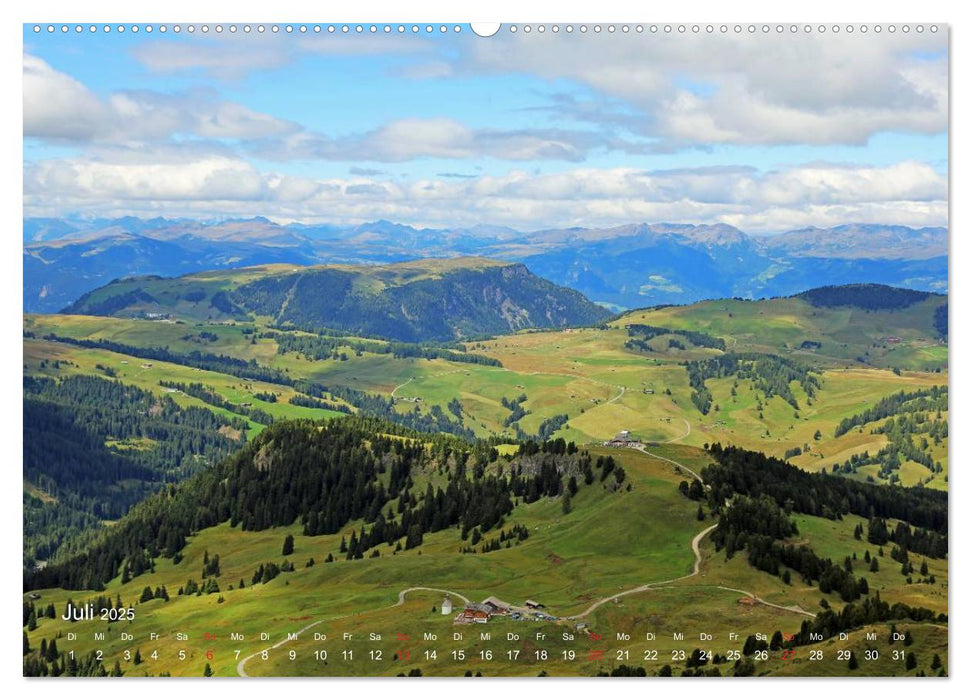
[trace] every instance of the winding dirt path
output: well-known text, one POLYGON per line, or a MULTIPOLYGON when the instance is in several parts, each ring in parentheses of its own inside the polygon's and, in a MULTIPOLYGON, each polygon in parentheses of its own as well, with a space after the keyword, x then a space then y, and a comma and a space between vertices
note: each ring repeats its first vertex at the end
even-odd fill
POLYGON ((405 382, 397 386, 392 390, 390 395, 393 400, 397 391, 413 381, 415 377, 411 377, 405 382))
MULTIPOLYGON (((246 662, 266 651, 278 648, 284 645, 291 640, 285 636, 282 640, 272 645, 245 657, 239 661, 236 667, 237 674, 241 677, 248 677, 244 669, 246 662)), ((309 624, 297 631, 296 635, 298 636, 327 620, 321 619, 309 624)), ((348 617, 345 615, 329 619, 340 619, 340 617, 348 617)))
POLYGON ((602 404, 603 405, 607 405, 613 403, 617 401, 624 396, 626 390, 626 386, 619 386, 620 392, 615 396, 602 404))
POLYGON ((653 588, 684 580, 699 575, 701 559, 700 542, 706 535, 716 528, 717 524, 709 527, 697 534, 690 543, 695 559, 692 572, 686 575, 667 580, 649 583, 620 593, 608 596, 597 601, 579 614, 565 618, 569 620, 584 618, 603 605, 607 603, 629 595, 645 592, 653 588))
POLYGON ((452 597, 458 598, 468 605, 470 599, 458 593, 445 589, 433 588, 420 586, 406 589, 399 592, 398 597, 398 602, 394 605, 388 607, 395 607, 404 604, 405 600, 405 596, 409 593, 416 591, 427 591, 443 593, 452 597))
POLYGON ((690 435, 691 431, 691 425, 687 419, 682 419, 684 423, 686 428, 684 433, 674 438, 672 438, 666 441, 666 444, 675 443, 680 441, 686 438, 690 435))
POLYGON ((798 605, 785 606, 769 602, 749 592, 742 590, 719 585, 713 586, 722 590, 739 593, 757 602, 762 605, 784 611, 798 614, 806 616, 810 618, 816 618, 815 614, 804 610, 798 605))
MULTIPOLYGON (((700 572, 701 558, 700 544, 704 537, 717 528, 715 524, 698 533, 691 542, 691 546, 695 559, 692 572, 683 576, 667 580, 650 583, 600 599, 592 604, 584 611, 576 615, 565 618, 571 620, 584 618, 603 605, 611 601, 615 601, 619 598, 656 589, 697 576, 700 572)), ((785 606, 769 602, 750 592, 719 585, 712 585, 712 587, 741 594, 764 606, 787 612, 803 615, 815 619, 815 614, 806 611, 797 605, 785 606)), ((636 448, 648 455, 672 464, 679 468, 692 474, 703 484, 703 480, 699 474, 679 462, 650 452, 642 447, 636 448)), ((690 424, 685 422, 690 433, 690 424)))
POLYGON ((698 473, 682 464, 676 461, 651 452, 642 446, 633 448, 655 458, 667 462, 674 465, 682 470, 686 471, 695 477, 699 481, 704 485, 704 481, 698 473))
MULTIPOLYGON (((691 578, 699 574, 701 561, 700 543, 703 538, 716 528, 717 524, 709 527, 696 535, 692 540, 691 547, 695 555, 694 567, 692 572, 683 576, 663 581, 650 583, 598 600, 581 613, 564 619, 570 620, 581 619, 586 617, 604 604, 626 596, 663 588, 669 588, 671 584, 691 578)), ((738 593, 764 606, 786 612, 802 615, 814 619, 816 615, 803 609, 797 605, 786 606, 770 602, 748 591, 715 584, 708 586, 702 585, 697 588, 708 587, 738 593)))
MULTIPOLYGON (((679 577, 649 583, 615 594, 597 600, 580 613, 560 619, 571 620, 583 619, 605 604, 620 598, 669 586, 674 583, 699 576, 702 557, 700 547, 701 541, 718 526, 715 523, 695 535, 691 542, 691 549, 694 555, 692 572, 679 577)), ((431 587, 418 586, 401 590, 394 604, 374 610, 355 612, 315 621, 298 630, 296 637, 322 623, 359 615, 370 614, 374 612, 404 605, 408 593, 416 591, 428 591, 446 594, 462 601, 467 604, 471 601, 468 597, 450 590, 431 587)), ((785 606, 769 602, 747 591, 713 584, 711 587, 741 594, 764 606, 813 618, 815 614, 805 611, 797 605, 785 606)), ((236 667, 237 674, 242 677, 246 677, 245 666, 248 661, 264 652, 281 647, 292 640, 287 636, 274 644, 247 656, 239 661, 236 667)), ((681 463, 654 453, 642 447, 636 447, 643 453, 655 458, 669 463, 689 473, 704 484, 703 480, 699 474, 681 463)), ((674 442, 687 436, 691 430, 690 423, 685 419, 686 431, 683 435, 667 442, 674 442)), ((624 387, 620 386, 621 393, 610 401, 612 402, 624 395, 624 387)), ((412 381, 410 380, 396 387, 392 394, 399 389, 412 381)), ((532 374, 546 374, 538 371, 532 374)))

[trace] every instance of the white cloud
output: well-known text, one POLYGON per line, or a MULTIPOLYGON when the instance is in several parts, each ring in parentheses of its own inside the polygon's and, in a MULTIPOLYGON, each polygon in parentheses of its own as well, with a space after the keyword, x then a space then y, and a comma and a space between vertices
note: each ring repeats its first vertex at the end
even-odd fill
POLYGON ((65 140, 165 139, 177 134, 259 141, 250 145, 262 158, 396 162, 422 158, 583 161, 594 150, 643 154, 717 145, 840 144, 865 145, 875 134, 887 132, 941 133, 947 129, 947 36, 887 33, 865 37, 827 34, 710 35, 525 35, 503 33, 487 41, 375 35, 332 35, 325 33, 297 37, 241 35, 187 41, 153 40, 134 48, 135 57, 151 70, 167 72, 195 69, 222 77, 281 67, 308 55, 349 56, 371 55, 396 56, 387 69, 402 79, 441 81, 443 94, 469 74, 532 74, 556 86, 539 127, 526 129, 472 128, 450 117, 393 119, 369 131, 342 136, 308 131, 299 125, 219 98, 211 92, 170 95, 146 91, 119 91, 102 100, 83 85, 34 56, 25 56, 24 135, 65 140), (579 99, 569 82, 585 84, 596 96, 579 99), (565 118, 587 125, 583 128, 562 128, 565 118))
POLYGON ((516 161, 544 160, 583 161, 591 149, 605 148, 614 142, 599 134, 584 130, 550 129, 472 129, 452 118, 393 120, 374 130, 337 138, 309 132, 300 132, 281 139, 272 139, 254 145, 254 152, 267 160, 330 160, 386 162, 402 162, 420 158, 471 159, 485 157, 516 161))
POLYGON ((435 53, 441 45, 420 35, 410 34, 332 34, 327 32, 303 35, 298 41, 297 45, 300 51, 307 53, 342 56, 397 55, 417 55, 435 53))
POLYGON ((282 42, 270 40, 258 41, 255 36, 253 41, 243 42, 220 41, 209 43, 198 41, 175 44, 170 41, 155 41, 142 43, 133 49, 134 58, 153 73, 170 73, 197 69, 222 79, 239 79, 251 71, 281 68, 292 61, 292 54, 282 42))
POLYGON ((672 96, 661 101, 657 121, 658 133, 680 144, 805 144, 816 145, 839 144, 863 145, 876 133, 892 131, 909 131, 923 133, 937 133, 945 130, 947 123, 946 102, 940 102, 936 97, 925 101, 916 98, 928 94, 911 85, 915 102, 909 105, 880 104, 870 105, 853 105, 851 101, 823 105, 810 109, 791 103, 770 100, 767 95, 753 92, 736 80, 725 82, 712 97, 700 97, 685 90, 677 90, 672 96))
MULTIPOLYGON (((838 204, 851 205, 858 202, 884 203, 897 201, 924 202, 947 201, 948 191, 946 178, 924 163, 904 162, 884 167, 841 167, 829 165, 808 165, 785 171, 770 173, 761 183, 756 201, 774 205, 833 205, 838 204)), ((740 197, 739 201, 746 201, 746 197, 740 197)))
POLYGON ((294 123, 252 110, 238 103, 220 100, 208 90, 172 95, 145 90, 115 91, 103 99, 77 81, 34 56, 25 53, 23 98, 24 112, 24 136, 51 140, 83 143, 149 141, 158 141, 181 135, 220 139, 248 139, 277 137, 297 131, 300 127, 294 123))
POLYGON ((825 226, 851 222, 873 222, 919 226, 947 224, 947 179, 922 163, 904 162, 880 168, 815 163, 762 174, 750 167, 646 171, 630 168, 598 169, 582 168, 539 176, 515 169, 502 176, 422 179, 407 181, 358 176, 346 178, 316 179, 261 172, 245 161, 225 155, 190 151, 140 154, 126 150, 118 154, 104 153, 99 160, 54 160, 26 167, 24 175, 25 211, 28 216, 56 215, 67 210, 105 215, 230 216, 264 215, 282 220, 356 222, 385 218, 418 225, 455 226, 483 223, 504 224, 523 229, 573 225, 598 226, 640 222, 728 223, 753 232, 785 230, 810 225, 825 226))
POLYGON ((24 55, 24 136, 54 141, 85 143, 177 142, 183 135, 199 139, 228 139, 241 141, 241 151, 269 160, 325 160, 399 162, 422 158, 468 159, 485 157, 516 161, 544 160, 583 161, 592 149, 618 148, 618 139, 585 129, 532 128, 528 129, 471 128, 451 118, 407 119, 392 120, 373 130, 337 137, 307 131, 299 124, 250 109, 244 105, 220 99, 209 89, 171 95, 148 90, 114 91, 103 100, 80 83, 34 56, 24 55))
POLYGON ((745 167, 645 171, 634 167, 584 168, 541 174, 515 168, 498 177, 462 174, 479 159, 581 163, 595 152, 639 153, 716 145, 863 144, 880 132, 941 133, 947 126, 946 35, 756 36, 513 35, 504 33, 487 41, 428 41, 405 37, 312 36, 151 42, 137 48, 136 57, 154 72, 192 71, 236 79, 252 70, 278 68, 309 54, 340 56, 397 54, 390 70, 403 79, 457 81, 470 74, 531 74, 550 82, 552 96, 535 128, 473 128, 451 117, 391 119, 379 127, 341 136, 311 132, 296 123, 223 99, 211 89, 168 94, 146 90, 118 90, 102 96, 35 56, 24 55, 24 136, 86 147, 79 156, 25 164, 24 193, 27 215, 59 215, 70 211, 148 215, 225 216, 263 215, 290 220, 349 222, 381 218, 426 225, 505 224, 521 228, 658 221, 725 222, 753 232, 860 221, 922 225, 947 224, 947 179, 926 164, 907 161, 881 167, 811 162, 767 172, 745 167), (345 161, 353 165, 347 178, 297 177, 258 169, 247 156, 269 161, 345 161), (432 179, 396 180, 369 166, 374 162, 400 163, 425 158, 469 161, 432 179))
MULTIPOLYGON (((154 71, 202 70, 218 77, 238 77, 252 70, 279 68, 309 55, 350 56, 367 55, 398 56, 388 70, 403 79, 460 81, 467 75, 496 74, 534 75, 562 88, 564 80, 585 84, 603 98, 622 101, 632 112, 624 125, 642 136, 661 140, 656 150, 715 144, 864 144, 876 133, 891 131, 939 133, 947 129, 947 32, 859 34, 749 32, 716 34, 607 34, 501 33, 485 42, 474 38, 311 34, 299 37, 226 35, 187 42, 155 41, 135 48, 135 58, 154 71)), ((602 127, 617 126, 617 121, 598 110, 564 112, 559 116, 590 120, 602 127)), ((617 147, 638 151, 637 144, 618 142, 617 147)))
POLYGON ((66 74, 57 71, 44 61, 25 53, 23 67, 23 111, 24 135, 56 139, 82 139, 105 133, 110 109, 83 85, 66 74))
POLYGON ((30 186, 42 190, 50 190, 52 196, 64 198, 117 200, 176 201, 244 201, 264 198, 266 188, 264 178, 251 166, 245 162, 218 156, 212 156, 191 161, 140 163, 111 163, 92 161, 55 161, 29 167, 24 175, 31 180, 30 186))
POLYGON ((463 67, 469 72, 530 72, 552 81, 566 78, 580 82, 609 97, 621 99, 640 111, 641 119, 632 125, 644 134, 684 146, 722 143, 743 144, 863 144, 876 133, 890 131, 943 132, 947 127, 947 81, 946 34, 872 34, 864 36, 811 33, 739 35, 728 34, 586 35, 521 35, 504 33, 487 42, 476 42, 463 67))
POLYGON ((355 56, 376 55, 420 55, 434 51, 434 43, 411 35, 349 35, 320 32, 300 36, 244 33, 213 35, 206 39, 194 37, 189 41, 175 43, 164 40, 147 41, 135 47, 131 53, 137 61, 154 73, 202 72, 219 79, 237 80, 254 71, 280 69, 307 55, 355 56))

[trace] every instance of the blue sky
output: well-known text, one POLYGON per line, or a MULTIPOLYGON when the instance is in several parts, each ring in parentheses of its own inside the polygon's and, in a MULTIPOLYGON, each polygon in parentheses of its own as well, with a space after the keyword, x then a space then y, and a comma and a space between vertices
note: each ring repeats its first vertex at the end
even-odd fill
POLYGON ((528 229, 577 225, 604 226, 643 221, 723 222, 757 233, 854 222, 947 225, 947 37, 927 32, 878 36, 768 35, 578 35, 501 32, 488 40, 463 32, 373 35, 207 33, 36 32, 24 27, 25 214, 29 216, 187 216, 217 218, 262 215, 276 220, 351 223, 383 218, 419 225, 451 226, 493 223, 528 229))

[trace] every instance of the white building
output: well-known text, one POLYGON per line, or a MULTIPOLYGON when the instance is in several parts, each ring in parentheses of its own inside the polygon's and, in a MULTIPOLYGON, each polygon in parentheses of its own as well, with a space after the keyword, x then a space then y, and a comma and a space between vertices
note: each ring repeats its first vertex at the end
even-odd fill
POLYGON ((441 606, 441 613, 444 615, 448 615, 452 613, 452 602, 447 594, 441 606))

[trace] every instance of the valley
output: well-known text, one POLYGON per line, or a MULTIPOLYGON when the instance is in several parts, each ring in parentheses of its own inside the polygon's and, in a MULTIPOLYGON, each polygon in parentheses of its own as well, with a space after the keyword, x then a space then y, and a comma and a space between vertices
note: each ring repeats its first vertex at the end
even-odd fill
MULTIPOLYGON (((22 675, 32 697, 47 678, 253 678, 244 693, 277 693, 273 678, 353 678, 358 696, 403 690, 392 678, 503 678, 500 694, 517 694, 523 678, 551 677, 555 695, 604 694, 582 678, 827 678, 838 696, 844 679, 948 678, 960 655, 950 656, 952 541, 950 335, 951 151, 950 23, 656 24, 595 22, 397 23, 107 22, 79 24, 23 23, 19 37, 22 156, 18 178, 21 301, 21 524, 22 675)), ((466 681, 430 681, 415 691, 454 695, 466 681)), ((310 692, 331 693, 340 682, 321 680, 310 692)), ((644 692, 622 683, 606 694, 644 692)))
MULTIPOLYGON (((360 559, 346 557, 346 542, 373 527, 374 515, 350 518, 328 533, 308 531, 306 516, 244 527, 216 516, 185 530, 185 546, 148 555, 122 555, 133 576, 116 568, 100 589, 91 578, 80 587, 30 583, 25 605, 62 612, 68 602, 106 596, 136 610, 132 622, 74 622, 34 615, 31 644, 83 628, 85 640, 76 648, 114 659, 134 654, 121 630, 142 641, 156 629, 173 632, 138 647, 141 663, 121 663, 123 674, 224 675, 340 675, 362 670, 345 664, 344 654, 374 657, 367 674, 387 675, 419 669, 423 675, 504 674, 593 675, 645 667, 648 674, 718 672, 725 675, 839 673, 833 639, 797 647, 800 665, 812 649, 828 648, 819 665, 801 666, 754 652, 733 656, 751 635, 796 634, 831 603, 854 601, 820 594, 817 577, 780 579, 712 542, 718 520, 733 503, 698 498, 686 485, 712 465, 711 444, 735 445, 788 461, 808 473, 832 473, 867 488, 916 487, 931 494, 947 492, 947 346, 935 324, 936 294, 893 301, 889 308, 862 308, 875 290, 843 290, 864 297, 858 304, 819 305, 806 298, 716 301, 635 311, 586 325, 417 342, 293 324, 257 312, 208 315, 210 301, 159 306, 169 282, 141 279, 136 285, 156 302, 119 308, 111 314, 24 315, 24 378, 60 382, 81 378, 131 387, 179 408, 200 410, 236 426, 238 439, 257 440, 298 420, 385 420, 382 435, 427 435, 427 465, 411 471, 409 491, 419 494, 456 477, 453 450, 471 439, 491 450, 485 472, 469 482, 504 474, 528 443, 575 445, 597 463, 589 480, 565 501, 565 474, 553 495, 515 503, 497 526, 431 528, 414 543, 412 534, 365 546, 360 559), (444 590, 458 600, 542 601, 548 620, 521 622, 497 615, 488 626, 495 640, 518 634, 515 659, 473 637, 452 638, 453 622, 438 611, 444 590), (715 662, 687 661, 700 642, 674 640, 672 631, 719 630, 715 662), (406 658, 394 658, 401 648, 370 639, 380 631, 418 640, 430 632, 441 643, 412 645, 406 658), (621 431, 629 431, 641 450, 602 446, 621 431), (277 561, 280 572, 261 582, 253 572, 277 561), (612 635, 604 650, 589 642, 598 629, 612 635), (511 527, 529 534, 487 544, 511 527), (623 469, 615 478, 599 465, 608 458, 623 469), (280 559, 280 543, 293 537, 292 553, 280 559), (631 632, 630 642, 612 638, 617 629, 631 632), (92 643, 95 630, 106 631, 105 642, 92 643), (192 628, 188 641, 173 631, 192 628)), ((945 556, 911 555, 923 574, 903 574, 888 545, 877 547, 856 536, 870 525, 866 517, 793 513, 797 534, 783 539, 834 562, 848 561, 883 599, 909 606, 897 625, 912 632, 919 669, 930 673, 931 656, 947 652, 938 624, 947 611, 947 561, 945 556)), ((118 526, 106 521, 83 531, 62 523, 65 546, 27 580, 56 582, 57 571, 113 538, 118 526)), ((40 514, 50 491, 25 478, 25 497, 40 514)), ((103 449, 123 457, 134 443, 105 432, 103 449)), ((842 650, 863 658, 867 643, 855 626, 842 650)), ((862 675, 902 673, 891 663, 858 666, 862 675)), ((266 275, 261 268, 249 278, 234 276, 234 284, 251 284, 266 275)), ((85 304, 129 293, 94 292, 85 304)), ((219 458, 190 470, 204 479, 219 458)), ((887 635, 887 619, 876 613, 872 626, 887 635)))
MULTIPOLYGON (((626 429, 646 442, 678 441, 697 446, 718 441, 753 447, 781 457, 787 454, 801 467, 819 471, 868 450, 874 452, 888 444, 875 423, 836 437, 837 424, 890 394, 947 385, 947 349, 934 326, 934 310, 941 305, 940 297, 933 295, 903 309, 867 310, 850 307, 816 307, 801 299, 705 302, 685 307, 668 307, 627 313, 601 326, 527 331, 457 344, 407 346, 328 331, 283 330, 271 319, 193 321, 191 317, 154 320, 92 316, 26 315, 25 363, 32 373, 44 358, 70 358, 83 369, 65 367, 59 373, 93 372, 111 352, 111 371, 124 381, 161 394, 173 393, 158 383, 196 381, 214 388, 226 400, 245 402, 276 417, 325 417, 320 410, 290 403, 300 392, 292 385, 299 379, 324 387, 351 387, 387 401, 385 416, 440 415, 440 422, 477 437, 557 436, 580 443, 601 442, 626 429), (704 414, 695 406, 685 365, 728 354, 750 353, 777 356, 810 370, 819 387, 811 397, 798 382, 791 381, 791 401, 735 374, 705 380, 712 407, 704 414), (178 363, 194 353, 233 358, 279 374, 262 381, 247 381, 245 368, 234 375, 178 363), (103 347, 83 347, 48 338, 54 335, 68 340, 112 343, 137 354, 137 348, 164 348, 175 355, 173 362, 151 362, 103 347), (723 340, 725 351, 694 344, 681 333, 687 327, 723 340), (629 329, 644 325, 665 330, 641 345, 631 345, 640 335, 629 329), (503 405, 525 395, 515 411, 503 405), (275 395, 273 404, 258 398, 259 393, 275 395)), ((943 486, 947 477, 946 437, 925 449, 933 468, 906 459, 898 471, 901 484, 943 486)), ((353 398, 327 395, 334 407, 354 412, 353 398)), ((176 400, 189 404, 199 401, 176 393, 176 400)), ((261 428, 250 420, 251 432, 261 428)))
POLYGON ((382 220, 350 225, 277 223, 262 217, 209 222, 180 219, 123 217, 119 219, 24 219, 25 312, 57 313, 84 295, 116 279, 146 275, 170 277, 210 270, 228 270, 271 263, 286 267, 326 264, 371 265, 410 261, 420 257, 447 258, 477 256, 526 265, 534 274, 582 293, 592 301, 618 311, 660 304, 679 304, 714 298, 787 296, 814 287, 866 281, 945 293, 948 281, 946 228, 853 224, 823 228, 811 227, 758 236, 724 224, 699 225, 664 223, 542 229, 528 232, 500 226, 424 228, 382 220))

